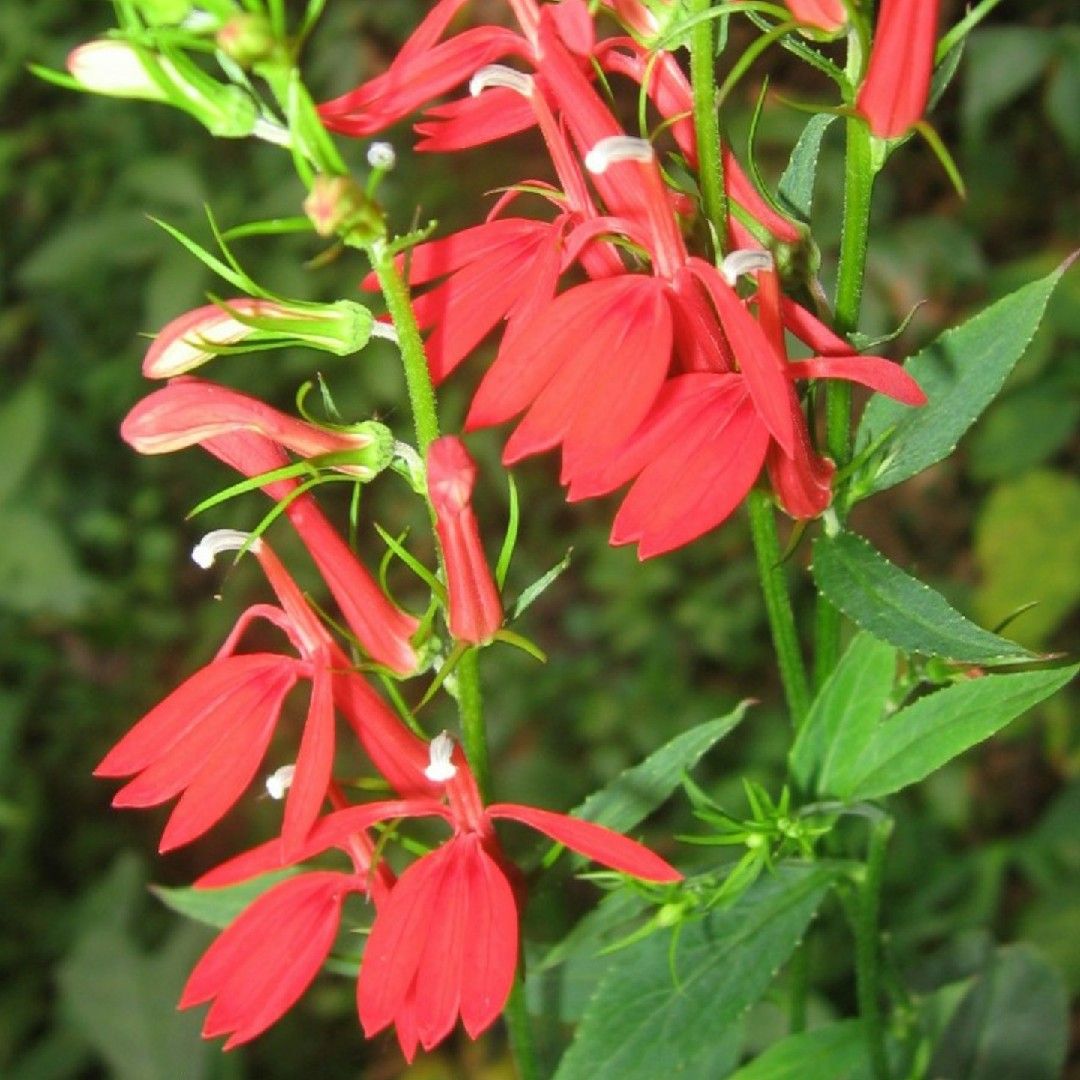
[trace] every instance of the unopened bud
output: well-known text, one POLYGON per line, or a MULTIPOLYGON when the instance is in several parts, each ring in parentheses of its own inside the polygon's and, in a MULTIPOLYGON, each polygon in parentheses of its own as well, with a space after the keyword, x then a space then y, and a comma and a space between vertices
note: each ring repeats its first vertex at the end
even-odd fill
POLYGON ((247 68, 274 55, 277 44, 267 17, 257 13, 245 12, 233 15, 216 33, 216 43, 223 53, 241 66, 247 68))
POLYGON ((149 25, 178 25, 185 21, 191 12, 194 5, 188 0, 137 0, 136 5, 140 13, 149 25))
POLYGON ((308 196, 303 203, 305 213, 320 236, 340 236, 344 239, 373 239, 382 234, 384 227, 380 210, 366 194, 361 186, 350 177, 320 175, 314 179, 308 196))
POLYGON ((85 90, 109 96, 150 100, 167 100, 167 92, 150 76, 138 50, 120 40, 100 39, 78 46, 69 53, 66 63, 69 72, 85 90))

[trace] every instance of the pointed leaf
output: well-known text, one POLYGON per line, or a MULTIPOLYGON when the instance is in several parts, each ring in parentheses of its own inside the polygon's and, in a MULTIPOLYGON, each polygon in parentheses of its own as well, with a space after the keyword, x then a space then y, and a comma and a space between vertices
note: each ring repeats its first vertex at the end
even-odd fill
POLYGON ((620 832, 626 832, 634 828, 673 793, 680 783, 682 775, 693 768, 707 751, 736 727, 745 715, 750 702, 743 702, 726 716, 706 722, 678 735, 639 764, 626 770, 603 788, 591 795, 571 813, 576 817, 605 825, 620 832))
POLYGON ((941 595, 893 565, 863 539, 849 532, 832 537, 823 536, 814 541, 812 571, 816 584, 827 599, 859 625, 876 636, 908 652, 941 657, 958 662, 977 664, 1029 662, 1037 657, 1023 647, 979 627, 951 607, 941 595))
POLYGON ((778 186, 779 199, 786 212, 807 223, 811 220, 814 185, 822 140, 830 124, 837 119, 836 114, 822 113, 812 117, 799 137, 778 186))
POLYGON ((797 737, 790 756, 791 773, 803 790, 832 795, 864 748, 882 717, 896 674, 896 649, 866 632, 857 635, 813 702, 810 712, 797 737))
POLYGON ((866 408, 858 429, 857 447, 863 450, 889 429, 896 428, 887 457, 870 480, 866 494, 887 489, 948 456, 969 427, 997 395, 1010 371, 1025 351, 1041 321, 1052 292, 1071 261, 1066 261, 1045 277, 1001 299, 959 327, 947 331, 906 363, 905 368, 918 382, 930 400, 926 407, 913 411, 881 395, 875 395, 866 408))
POLYGON ((211 888, 150 886, 150 891, 170 909, 194 921, 219 929, 224 929, 257 898, 279 882, 299 871, 297 866, 263 874, 235 886, 211 888))
POLYGON ((846 1020, 813 1030, 789 1036, 775 1043, 757 1058, 733 1074, 728 1080, 872 1080, 872 1073, 862 1022, 855 1020, 846 1020))
POLYGON ((617 1077, 621 1080, 654 1080, 656 1076, 717 1077, 726 1075, 735 1062, 728 1052, 738 1045, 738 1021, 745 1010, 765 993, 777 969, 793 951, 829 887, 835 872, 830 866, 785 865, 755 885, 733 906, 684 924, 671 963, 669 935, 658 933, 616 955, 588 1008, 575 1037, 556 1074, 556 1080, 593 1080, 597 1077, 617 1077))
POLYGON ((990 737, 1012 720, 1068 683, 1080 668, 1080 664, 1068 667, 1002 675, 985 676, 953 685, 920 699, 880 725, 850 769, 838 794, 852 801, 884 797, 918 781, 968 749, 990 737))

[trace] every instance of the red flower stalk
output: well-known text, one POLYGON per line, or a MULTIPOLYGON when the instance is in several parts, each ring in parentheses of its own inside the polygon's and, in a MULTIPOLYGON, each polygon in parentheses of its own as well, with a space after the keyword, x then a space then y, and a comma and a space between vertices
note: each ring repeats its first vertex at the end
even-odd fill
MULTIPOLYGON (((135 405, 121 425, 121 436, 140 452, 153 453, 197 444, 248 478, 284 468, 290 464, 281 444, 308 447, 322 454, 332 447, 341 450, 340 437, 283 415, 251 397, 190 376, 172 381, 135 405)), ((313 498, 306 494, 288 501, 285 512, 318 566, 346 620, 362 647, 373 659, 400 674, 410 674, 418 662, 409 639, 418 627, 418 620, 394 606, 319 509, 313 498)), ((294 478, 267 482, 263 490, 275 500, 287 499, 300 484, 294 478)))
POLYGON ((880 8, 866 75, 856 98, 856 109, 868 121, 872 134, 881 139, 895 138, 904 134, 922 118, 928 98, 934 58, 940 0, 881 0, 880 8))
MULTIPOLYGON (((282 841, 286 850, 295 850, 318 816, 330 782, 334 748, 334 691, 349 663, 306 604, 296 584, 265 542, 256 539, 251 545, 280 601, 280 609, 261 604, 244 613, 214 660, 190 678, 134 726, 97 767, 95 775, 109 777, 134 776, 112 800, 116 807, 141 807, 159 804, 181 794, 161 837, 160 850, 164 852, 192 841, 214 825, 238 800, 257 772, 276 726, 285 696, 300 679, 312 680, 311 700, 285 807, 282 841), (287 634, 300 658, 265 653, 232 655, 240 636, 254 617, 268 618, 287 634)), ((349 695, 347 716, 365 748, 386 777, 415 793, 417 755, 423 758, 422 746, 387 709, 349 695)), ((237 550, 252 539, 247 534, 224 530, 209 534, 192 554, 205 566, 222 550, 237 550)))
MULTIPOLYGON (((361 1022, 368 1037, 394 1023, 405 1057, 411 1061, 419 1045, 429 1050, 449 1034, 459 1016, 474 1039, 496 1020, 507 999, 518 957, 518 909, 509 867, 502 854, 492 825, 497 818, 518 821, 606 866, 654 882, 680 881, 679 872, 643 846, 604 827, 556 813, 515 804, 484 805, 461 752, 445 734, 431 742, 427 779, 445 785, 449 805, 432 798, 379 802, 337 811, 318 823, 296 858, 308 858, 329 847, 346 845, 357 833, 383 820, 423 816, 440 817, 453 827, 453 836, 440 847, 410 865, 378 908, 361 967, 357 1000, 361 1022)), ((232 884, 286 864, 278 847, 270 843, 240 855, 199 880, 200 888, 232 884)))
POLYGON ((445 435, 433 442, 428 450, 427 479, 429 497, 436 516, 436 528, 444 558, 448 595, 448 623, 453 638, 474 645, 481 645, 491 640, 501 624, 503 613, 497 587, 483 551, 477 520, 471 506, 471 499, 476 479, 476 467, 460 439, 445 435))

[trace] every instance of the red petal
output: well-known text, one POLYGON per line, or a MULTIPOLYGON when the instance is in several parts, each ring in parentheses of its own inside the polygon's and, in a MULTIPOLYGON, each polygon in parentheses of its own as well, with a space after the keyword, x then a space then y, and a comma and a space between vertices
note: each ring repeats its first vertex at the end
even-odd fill
POLYGON ((518 913, 513 891, 503 870, 479 843, 472 851, 467 868, 469 896, 467 923, 469 929, 463 965, 464 977, 461 992, 461 1017, 468 1034, 475 1039, 494 1022, 502 1011, 511 990, 518 957, 518 913))
POLYGON ((821 356, 793 362, 789 365, 793 378, 837 378, 855 382, 911 406, 926 405, 927 397, 915 379, 896 363, 878 356, 851 355, 847 356, 821 356))
POLYGON ((660 882, 674 882, 682 879, 682 874, 664 860, 640 844, 605 827, 561 814, 517 804, 493 804, 486 809, 488 817, 514 820, 531 827, 595 861, 640 878, 660 882))
MULTIPOLYGON (((400 878, 379 910, 366 945, 357 988, 357 1005, 360 1020, 366 1035, 370 1037, 390 1024, 411 994, 416 973, 427 945, 429 925, 439 909, 445 879, 452 862, 452 848, 447 844, 413 863, 400 878)), ((423 1028, 425 1019, 417 1013, 417 1023, 423 1028)))
POLYGON ((491 143, 529 129, 536 124, 536 115, 530 102, 515 91, 504 88, 491 88, 475 98, 469 97, 427 110, 424 121, 415 125, 414 130, 422 137, 414 149, 420 152, 452 152, 491 143))
POLYGON ((335 741, 332 678, 328 669, 319 667, 314 672, 310 705, 296 762, 292 785, 288 792, 283 820, 282 839, 283 854, 286 858, 299 849, 319 815, 331 780, 335 741))

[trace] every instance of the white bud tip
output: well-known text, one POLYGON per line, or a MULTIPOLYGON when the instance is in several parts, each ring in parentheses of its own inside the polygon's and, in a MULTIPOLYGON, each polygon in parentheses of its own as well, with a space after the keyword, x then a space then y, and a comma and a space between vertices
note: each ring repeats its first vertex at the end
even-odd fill
POLYGON ((774 263, 771 253, 763 249, 746 249, 732 252, 723 260, 720 266, 721 273, 729 285, 734 286, 740 276, 764 270, 772 270, 774 263))
POLYGON ((524 97, 531 98, 534 87, 534 79, 527 74, 503 65, 488 65, 478 70, 470 80, 469 89, 471 96, 476 97, 488 88, 503 88, 512 90, 524 97))
POLYGON ((449 733, 444 731, 434 738, 429 745, 430 762, 424 771, 425 776, 434 783, 442 783, 451 780, 457 773, 457 767, 453 764, 451 759, 455 745, 454 739, 449 733))
POLYGON ((265 779, 266 790, 269 796, 276 801, 282 800, 292 784, 295 773, 295 764, 283 765, 265 779))
POLYGON ((625 135, 618 135, 602 139, 591 148, 585 158, 585 167, 594 174, 602 174, 613 164, 626 161, 649 163, 655 160, 655 154, 651 144, 647 140, 625 135))
POLYGON ((261 543, 258 539, 252 540, 250 533, 229 529, 219 529, 206 534, 193 549, 191 555, 194 562, 203 569, 209 569, 219 554, 228 551, 240 551, 248 544, 250 550, 256 551, 261 543))
POLYGON ((396 163, 396 153, 392 145, 387 142, 380 141, 372 143, 367 150, 367 161, 370 167, 385 170, 393 169, 396 163))

